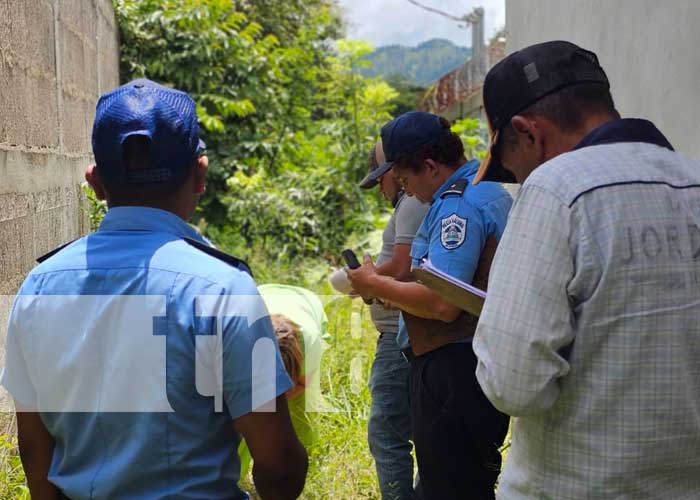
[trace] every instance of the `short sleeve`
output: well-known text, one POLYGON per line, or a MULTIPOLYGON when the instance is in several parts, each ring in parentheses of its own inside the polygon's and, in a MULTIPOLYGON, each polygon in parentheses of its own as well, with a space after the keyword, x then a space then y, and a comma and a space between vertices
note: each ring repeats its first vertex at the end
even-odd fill
POLYGON ((20 326, 21 324, 16 300, 9 319, 7 337, 5 347, 5 362, 0 380, 0 384, 11 394, 17 404, 25 408, 37 408, 37 399, 35 387, 30 376, 30 372, 27 360, 21 346, 21 339, 22 331, 20 326))
POLYGON ((434 266, 446 273, 468 283, 472 281, 486 238, 482 212, 471 204, 460 198, 448 198, 442 203, 439 213, 431 221, 428 257, 434 266))
POLYGON ((395 239, 394 244, 411 244, 429 208, 429 205, 421 202, 416 198, 412 196, 407 196, 399 205, 396 210, 395 217, 396 224, 395 239))

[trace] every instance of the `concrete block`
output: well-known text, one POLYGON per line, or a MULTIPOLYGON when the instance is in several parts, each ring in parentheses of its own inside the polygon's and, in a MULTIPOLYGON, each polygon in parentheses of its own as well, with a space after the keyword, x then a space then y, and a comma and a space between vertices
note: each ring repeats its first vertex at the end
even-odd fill
MULTIPOLYGON (((62 22, 60 26, 61 47, 62 87, 64 92, 76 97, 93 98, 97 93, 97 55, 96 38, 87 39, 68 25, 62 22)), ((96 18, 91 21, 96 24, 96 18)))
POLYGON ((58 186, 42 192, 35 193, 33 197, 34 219, 33 255, 38 256, 43 255, 60 245, 74 239, 78 236, 78 231, 80 214, 78 202, 73 186, 58 186))
POLYGON ((85 39, 90 40, 95 43, 97 26, 96 22, 97 14, 97 9, 93 0, 60 0, 59 15, 60 22, 77 33, 81 34, 85 39))
MULTIPOLYGON (((80 33, 76 32, 71 24, 61 21, 60 26, 61 47, 62 85, 63 112, 62 119, 63 138, 64 152, 72 154, 81 154, 88 155, 91 151, 89 139, 98 91, 97 54, 96 38, 88 39, 80 33)), ((98 21, 94 18, 90 21, 95 27, 98 21)))
POLYGON ((35 193, 6 195, 0 196, 0 213, 6 214, 0 220, 0 255, 2 262, 0 269, 0 295, 13 293, 29 271, 36 265, 35 259, 62 244, 72 240, 85 232, 84 214, 80 208, 77 185, 52 187, 48 190, 35 193))
POLYGON ((67 154, 76 154, 87 156, 92 155, 91 144, 91 133, 95 110, 96 96, 89 99, 82 97, 75 97, 69 93, 64 93, 63 98, 63 128, 64 150, 67 154))
POLYGON ((694 1, 659 2, 654 0, 595 0, 563 2, 559 0, 506 0, 507 51, 511 52, 534 43, 557 39, 568 40, 595 52, 610 81, 612 94, 617 108, 623 116, 651 119, 677 150, 693 157, 700 157, 700 143, 697 132, 696 118, 700 112, 700 100, 696 98, 700 71, 700 53, 697 49, 697 35, 692 35, 700 22, 700 2, 694 1))
MULTIPOLYGON (((82 184, 73 184, 73 188, 75 192, 74 196, 78 203, 78 216, 75 236, 83 235, 93 231, 90 220, 89 213, 89 203, 87 197, 83 191, 82 184)), ((81 163, 79 167, 80 172, 83 172, 86 164, 81 163)))
POLYGON ((98 88, 98 93, 101 94, 118 86, 119 84, 119 52, 118 37, 112 13, 111 20, 102 15, 98 15, 97 56, 98 88))
POLYGON ((98 15, 102 16, 109 21, 112 26, 115 27, 114 31, 116 32, 116 20, 112 0, 95 0, 97 8, 98 15))
POLYGON ((37 257, 66 242, 74 239, 88 231, 87 216, 81 208, 81 195, 80 184, 88 158, 68 158, 54 154, 0 151, 0 177, 8 183, 12 189, 5 188, 0 190, 0 293, 14 293, 28 271, 33 268, 37 257))
POLYGON ((3 90, 0 94, 0 107, 3 117, 0 121, 0 143, 38 148, 57 149, 59 141, 59 128, 56 80, 33 76, 25 70, 19 67, 8 68, 4 67, 0 73, 0 86, 3 90))
MULTIPOLYGON (((52 176, 56 173, 50 169, 51 164, 56 163, 59 157, 54 154, 45 153, 41 154, 33 154, 22 150, 6 151, 0 150, 0 177, 3 181, 0 185, 0 195, 27 194, 45 189, 51 186, 56 180, 52 176)), ((9 218, 13 212, 4 212, 9 218)))
POLYGON ((26 1, 0 0, 0 45, 3 49, 0 53, 3 58, 9 57, 40 68, 55 69, 55 53, 53 49, 54 33, 54 19, 53 2, 45 0, 26 1))
POLYGON ((33 220, 31 208, 32 196, 26 194, 0 195, 0 211, 3 215, 0 221, 0 294, 7 294, 14 293, 27 271, 33 267, 33 220))
MULTIPOLYGON (((3 294, 0 291, 0 366, 4 366, 5 362, 7 329, 11 307, 14 297, 12 294, 3 294)), ((6 413, 0 417, 1 419, 8 420, 10 416, 9 413, 15 411, 13 400, 5 388, 0 388, 0 413, 6 413)), ((5 421, 2 426, 6 426, 5 421)), ((0 285, 0 290, 2 289, 2 285, 0 285)))
POLYGON ((22 89, 24 99, 23 108, 20 110, 24 117, 25 121, 21 126, 25 133, 26 137, 25 141, 21 143, 32 147, 56 149, 58 145, 59 135, 59 111, 58 107, 57 82, 55 78, 33 78, 28 74, 22 89))
POLYGON ((0 108, 3 112, 3 118, 0 122, 0 142, 37 148, 57 148, 59 139, 58 105, 54 40, 54 30, 53 9, 45 1, 13 3, 6 0, 0 0, 0 86, 3 90, 0 94, 0 108), (9 2, 14 4, 12 8, 8 8, 9 2))

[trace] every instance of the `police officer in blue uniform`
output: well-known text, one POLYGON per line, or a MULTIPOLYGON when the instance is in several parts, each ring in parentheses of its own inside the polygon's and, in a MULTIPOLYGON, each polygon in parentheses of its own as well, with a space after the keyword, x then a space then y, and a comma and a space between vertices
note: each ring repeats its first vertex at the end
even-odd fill
MULTIPOLYGON (((409 388, 416 452, 423 492, 426 499, 492 499, 501 460, 498 450, 507 432, 508 417, 497 411, 483 395, 475 378, 476 359, 470 345, 478 319, 442 300, 437 293, 417 282, 401 282, 376 274, 370 258, 365 256, 364 266, 348 272, 355 290, 366 297, 377 297, 401 308, 403 320, 402 333, 407 333, 411 343, 406 352, 410 360, 409 388)), ((427 258, 439 269, 459 279, 485 287, 484 270, 493 251, 493 245, 502 235, 512 201, 510 195, 498 183, 483 183, 473 187, 472 181, 479 167, 479 161, 466 161, 461 141, 445 119, 429 113, 411 112, 400 116, 382 128, 382 137, 387 160, 407 193, 432 204, 412 244, 411 255, 414 267, 427 258)))
POLYGON ((239 466, 237 448, 242 434, 255 460, 254 479, 261 498, 293 499, 302 492, 308 459, 294 432, 283 393, 292 387, 280 357, 271 323, 249 271, 243 262, 216 250, 185 221, 192 216, 201 193, 208 164, 198 132, 194 101, 185 93, 140 79, 103 95, 97 105, 92 140, 96 166, 89 167, 85 175, 99 197, 106 198, 109 209, 98 231, 71 243, 44 258, 25 280, 13 305, 7 339, 6 366, 1 380, 16 403, 20 452, 32 498, 133 499, 197 498, 238 500, 250 498, 238 486, 239 466))

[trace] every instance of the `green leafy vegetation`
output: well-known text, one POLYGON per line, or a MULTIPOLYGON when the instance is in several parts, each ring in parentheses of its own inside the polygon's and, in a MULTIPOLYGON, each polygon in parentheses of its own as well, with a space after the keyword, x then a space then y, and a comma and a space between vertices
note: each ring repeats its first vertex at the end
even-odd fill
POLYGON ((279 261, 308 256, 337 254, 338 247, 351 232, 369 229, 368 208, 376 206, 376 199, 364 199, 355 185, 366 170, 366 154, 382 124, 390 118, 391 102, 398 94, 382 80, 362 77, 358 70, 368 64, 361 59, 372 50, 366 43, 340 40, 341 20, 332 0, 297 1, 233 2, 226 0, 114 0, 122 36, 121 71, 123 81, 143 76, 188 91, 195 99, 210 157, 208 185, 197 216, 199 227, 224 248, 248 260, 264 254, 279 261))
POLYGON ((0 499, 5 500, 30 500, 30 496, 17 447, 17 438, 14 431, 14 415, 5 413, 3 416, 1 425, 4 430, 3 434, 0 434, 0 499))
POLYGON ((398 92, 398 96, 390 102, 394 107, 393 113, 394 117, 400 116, 402 114, 416 109, 420 101, 427 91, 426 87, 412 83, 409 79, 401 75, 396 74, 384 77, 387 83, 398 92))
POLYGON ((445 74, 463 64, 471 55, 471 48, 457 46, 448 40, 440 39, 433 39, 422 43, 415 47, 408 47, 401 45, 390 45, 381 47, 365 57, 372 65, 363 70, 363 74, 368 77, 383 76, 387 78, 397 75, 403 76, 412 84, 425 87, 433 83, 445 74))
POLYGON ((466 118, 455 121, 452 125, 452 131, 459 135, 463 143, 465 151, 465 155, 467 159, 483 159, 486 153, 487 144, 486 140, 487 136, 487 129, 484 123, 475 118, 466 118))
POLYGON ((90 230, 93 231, 97 230, 107 210, 106 202, 102 200, 98 200, 94 191, 86 181, 80 185, 85 199, 85 204, 82 208, 88 217, 90 225, 90 230))

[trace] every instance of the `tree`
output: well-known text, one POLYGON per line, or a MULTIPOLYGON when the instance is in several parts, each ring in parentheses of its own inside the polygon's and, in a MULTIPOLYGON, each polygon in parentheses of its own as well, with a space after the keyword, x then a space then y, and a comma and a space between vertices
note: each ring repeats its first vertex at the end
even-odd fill
POLYGON ((380 125, 390 118, 389 107, 396 93, 382 81, 362 77, 357 70, 365 63, 359 59, 372 49, 366 44, 337 40, 342 26, 334 0, 237 0, 114 0, 121 33, 121 66, 123 80, 144 76, 189 92, 194 97, 211 160, 207 192, 200 205, 199 222, 215 238, 244 255, 264 246, 277 256, 335 252, 349 231, 364 227, 363 201, 355 185, 365 169, 366 151, 378 133, 380 125))
POLYGON ((264 169, 251 174, 240 171, 230 178, 224 202, 229 208, 231 225, 214 232, 218 238, 239 249, 247 242, 261 242, 283 256, 335 254, 350 234, 368 229, 372 211, 364 195, 357 186, 357 182, 366 172, 368 151, 378 135, 380 126, 391 118, 390 103, 398 94, 388 85, 379 79, 366 79, 358 74, 355 67, 363 54, 370 49, 366 44, 339 40, 336 53, 328 58, 330 68, 325 80, 319 88, 319 102, 323 103, 323 111, 305 127, 289 132, 282 143, 275 169, 264 169))
POLYGON ((407 112, 416 110, 419 102, 427 90, 426 88, 412 83, 404 75, 395 74, 385 78, 388 84, 397 91, 398 95, 392 102, 395 107, 393 113, 395 117, 407 112))

